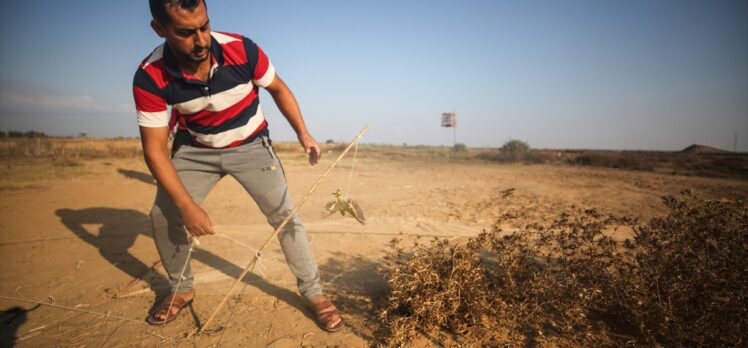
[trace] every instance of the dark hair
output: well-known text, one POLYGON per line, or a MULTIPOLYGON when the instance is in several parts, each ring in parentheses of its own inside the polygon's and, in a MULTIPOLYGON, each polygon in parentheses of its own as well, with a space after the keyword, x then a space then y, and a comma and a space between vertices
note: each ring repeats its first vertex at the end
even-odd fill
POLYGON ((152 16, 156 21, 162 24, 168 24, 171 20, 169 16, 166 12, 166 6, 175 6, 182 9, 193 10, 198 7, 201 1, 204 2, 204 0, 149 0, 149 5, 152 16))

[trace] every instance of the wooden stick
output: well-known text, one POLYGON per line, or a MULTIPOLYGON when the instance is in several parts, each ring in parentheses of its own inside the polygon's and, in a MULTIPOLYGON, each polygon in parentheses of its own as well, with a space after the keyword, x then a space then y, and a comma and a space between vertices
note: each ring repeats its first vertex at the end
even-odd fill
POLYGON ((46 237, 33 239, 17 240, 4 241, 0 241, 0 245, 8 245, 13 244, 30 243, 37 242, 54 241, 59 240, 76 239, 80 237, 74 236, 64 236, 62 237, 46 237))
POLYGON ((118 298, 122 297, 124 292, 140 281, 141 281, 143 277, 147 275, 150 271, 154 270, 161 266, 161 260, 154 262, 151 267, 150 267, 146 270, 136 277, 132 279, 132 281, 123 287, 119 289, 119 291, 112 297, 117 298, 118 298))
POLYGON ((22 302, 37 304, 66 310, 98 315, 100 316, 122 320, 133 322, 145 325, 149 325, 145 321, 132 319, 104 313, 93 311, 70 307, 53 304, 39 301, 19 298, 8 297, 4 296, 0 296, 0 299, 22 302))
POLYGON ((208 328, 213 319, 223 306, 227 300, 232 294, 237 286, 251 269, 253 269, 263 250, 271 241, 285 226, 321 183, 323 180, 355 144, 357 144, 371 125, 366 125, 358 134, 355 138, 339 156, 307 191, 301 200, 291 212, 275 230, 265 241, 259 249, 255 256, 244 269, 217 307, 215 308, 205 324, 198 329, 197 334, 201 333, 204 329, 208 328))

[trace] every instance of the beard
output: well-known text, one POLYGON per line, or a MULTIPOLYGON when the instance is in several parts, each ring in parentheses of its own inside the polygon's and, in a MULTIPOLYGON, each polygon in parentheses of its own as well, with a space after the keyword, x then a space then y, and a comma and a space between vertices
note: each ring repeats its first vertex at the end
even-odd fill
POLYGON ((200 63, 208 59, 210 55, 209 52, 211 47, 207 46, 205 47, 195 47, 189 52, 178 52, 178 53, 182 59, 189 61, 196 63, 200 63), (199 55, 198 52, 202 53, 202 55, 199 55))

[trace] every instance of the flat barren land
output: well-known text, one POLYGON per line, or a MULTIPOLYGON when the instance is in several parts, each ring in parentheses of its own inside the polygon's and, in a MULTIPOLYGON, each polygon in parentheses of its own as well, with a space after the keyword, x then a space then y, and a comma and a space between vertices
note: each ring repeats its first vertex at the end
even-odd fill
MULTIPOLYGON (((300 210, 327 292, 340 310, 347 326, 333 335, 320 330, 297 293, 295 281, 275 240, 263 253, 259 267, 249 274, 214 322, 203 334, 192 338, 189 334, 207 319, 241 271, 272 231, 251 199, 231 176, 222 179, 203 204, 220 235, 203 238, 193 255, 197 297, 192 308, 164 327, 148 326, 144 320, 158 298, 167 290, 163 269, 151 266, 159 260, 152 238, 148 214, 157 189, 139 153, 138 140, 29 140, 23 144, 2 142, 3 161, 0 165, 0 289, 2 317, 2 345, 33 346, 174 346, 327 347, 364 347, 377 344, 382 323, 376 315, 390 288, 382 273, 391 239, 400 236, 405 240, 435 237, 459 243, 491 227, 500 215, 510 210, 523 212, 527 222, 549 223, 573 207, 596 208, 599 212, 646 220, 667 213, 661 198, 687 189, 709 199, 745 199, 748 195, 744 156, 724 162, 706 161, 717 168, 674 166, 675 162, 702 163, 700 156, 716 156, 720 154, 672 154, 628 153, 624 162, 616 152, 611 163, 626 164, 639 157, 657 160, 653 166, 637 164, 635 169, 594 166, 606 154, 599 152, 577 161, 553 161, 569 155, 569 151, 550 151, 536 163, 496 161, 491 154, 481 156, 473 149, 455 151, 450 148, 409 147, 361 145, 353 163, 353 151, 332 172, 300 210), (366 213, 366 225, 339 215, 322 217, 321 212, 337 188, 356 200, 366 213), (60 306, 35 305, 22 299, 60 306)), ((344 147, 339 144, 325 144, 321 165, 310 167, 296 144, 276 144, 294 199, 298 201, 344 147)), ((436 341, 421 338, 411 342, 415 346, 440 344, 436 341)), ((627 238, 624 229, 616 237, 627 238)))

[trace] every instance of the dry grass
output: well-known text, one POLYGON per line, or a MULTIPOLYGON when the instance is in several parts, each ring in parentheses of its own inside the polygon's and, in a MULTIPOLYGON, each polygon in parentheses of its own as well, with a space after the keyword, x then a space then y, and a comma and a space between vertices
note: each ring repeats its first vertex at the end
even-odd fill
POLYGON ((652 171, 677 175, 685 175, 726 178, 748 179, 748 154, 738 153, 698 153, 676 152, 639 151, 583 150, 561 150, 542 149, 530 151, 526 156, 519 157, 509 152, 498 150, 482 150, 474 156, 483 160, 498 162, 546 163, 576 165, 643 171, 652 171))
MULTIPOLYGON (((729 178, 748 179, 748 155, 735 153, 699 153, 636 151, 572 150, 533 149, 519 157, 513 152, 494 149, 466 148, 462 143, 456 147, 446 146, 361 144, 358 149, 359 153, 369 159, 387 159, 463 161, 486 161, 507 163, 520 162, 531 164, 536 163, 589 166, 644 171, 654 171, 671 174, 729 178)), ((35 137, 36 138, 0 138, 0 159, 7 161, 16 161, 40 159, 65 160, 69 163, 83 160, 100 159, 133 158, 142 157, 139 138, 110 139, 35 137)), ((297 142, 274 142, 274 148, 286 158, 296 160, 303 160, 305 156, 297 142)), ((323 153, 339 154, 347 145, 343 143, 321 143, 323 153)))
MULTIPOLYGON (((732 153, 702 153, 582 150, 532 150, 520 157, 508 152, 495 149, 468 148, 459 143, 457 147, 444 146, 361 144, 358 149, 359 156, 374 161, 389 160, 428 161, 439 161, 463 163, 469 162, 534 163, 589 166, 644 171, 653 171, 668 174, 727 178, 748 179, 748 155, 732 153)), ((6 163, 5 168, 0 168, 0 177, 10 177, 15 171, 27 172, 29 166, 36 168, 42 166, 57 168, 67 168, 80 167, 85 161, 101 159, 107 160, 141 158, 142 150, 138 138, 111 139, 34 137, 30 138, 0 138, 0 159, 6 163)), ((286 161, 305 161, 306 157, 297 142, 274 142, 275 149, 286 161)), ((339 154, 347 145, 342 143, 321 143, 323 153, 327 156, 339 154)))
POLYGON ((90 172, 88 162, 95 160, 108 160, 142 158, 142 152, 139 139, 111 139, 33 137, 35 138, 8 138, 0 139, 0 160, 4 161, 0 167, 0 180, 9 182, 20 181, 30 181, 54 178, 75 178, 90 172))
POLYGON ((139 139, 120 139, 62 138, 36 137, 38 138, 20 138, 0 140, 0 159, 9 160, 46 159, 85 160, 107 158, 130 158, 143 156, 139 139))
POLYGON ((514 233, 504 233, 500 226, 516 217, 516 213, 508 213, 490 230, 464 244, 452 245, 446 241, 418 242, 406 249, 400 240, 393 241, 386 277, 392 289, 388 299, 378 315, 384 328, 384 345, 399 346, 416 337, 426 337, 442 345, 497 345, 513 344, 579 346, 663 345, 668 346, 734 346, 744 344, 748 338, 748 309, 745 294, 748 278, 748 210, 742 201, 706 201, 685 193, 681 198, 664 198, 670 213, 640 226, 625 218, 602 216, 594 210, 578 210, 562 215, 550 226, 528 225, 514 233), (617 242, 607 233, 617 226, 630 226, 633 230, 633 239, 617 242))

